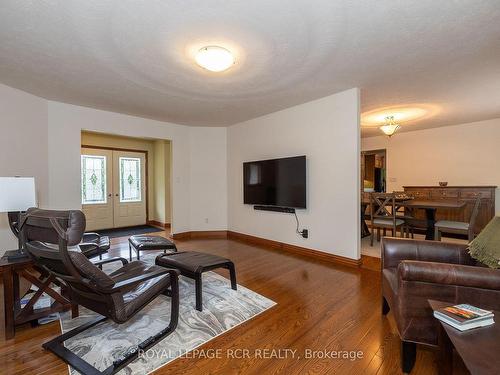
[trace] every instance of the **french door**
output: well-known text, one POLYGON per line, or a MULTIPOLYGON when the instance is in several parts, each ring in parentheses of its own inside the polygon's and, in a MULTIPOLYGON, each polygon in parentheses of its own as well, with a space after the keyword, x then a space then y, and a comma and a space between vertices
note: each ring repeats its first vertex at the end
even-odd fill
POLYGON ((141 225, 146 223, 146 198, 145 153, 136 152, 87 148, 81 148, 81 183, 82 209, 86 216, 87 222, 86 230, 93 230, 141 225))

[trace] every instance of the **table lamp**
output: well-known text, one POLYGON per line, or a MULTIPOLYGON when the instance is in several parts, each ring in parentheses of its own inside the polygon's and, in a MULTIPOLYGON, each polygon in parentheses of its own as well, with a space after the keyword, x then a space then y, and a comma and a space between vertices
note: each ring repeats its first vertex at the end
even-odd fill
POLYGON ((20 214, 28 209, 28 208, 36 206, 36 198, 35 181, 34 177, 0 177, 0 213, 4 212, 8 213, 9 224, 12 231, 18 239, 18 250, 14 251, 8 251, 5 255, 10 258, 15 257, 20 257, 24 256, 22 249, 22 245, 19 233, 18 223, 20 214))

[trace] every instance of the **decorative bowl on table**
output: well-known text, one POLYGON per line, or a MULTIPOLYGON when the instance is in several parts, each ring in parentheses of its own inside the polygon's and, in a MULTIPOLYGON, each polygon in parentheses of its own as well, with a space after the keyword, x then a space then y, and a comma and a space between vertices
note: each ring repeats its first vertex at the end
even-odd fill
POLYGON ((406 193, 407 192, 397 192, 399 193, 395 193, 395 199, 398 200, 404 201, 406 200, 410 200, 414 199, 414 196, 411 195, 406 193))
POLYGON ((448 182, 444 181, 446 182, 439 182, 439 186, 444 187, 446 187, 448 184, 448 182))

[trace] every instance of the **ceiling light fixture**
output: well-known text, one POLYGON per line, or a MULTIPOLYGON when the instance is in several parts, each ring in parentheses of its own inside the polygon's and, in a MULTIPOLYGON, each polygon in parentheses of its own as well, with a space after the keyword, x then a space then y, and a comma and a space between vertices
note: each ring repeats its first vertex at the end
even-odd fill
POLYGON ((383 133, 389 137, 390 137, 395 134, 396 131, 401 127, 400 125, 395 123, 394 116, 389 116, 385 117, 386 124, 380 127, 380 129, 383 133))
POLYGON ((361 124, 363 128, 374 127, 379 128, 381 124, 386 122, 386 116, 393 116, 395 122, 399 124, 403 123, 406 125, 413 125, 436 116, 442 109, 437 105, 429 103, 408 103, 376 108, 369 111, 366 111, 361 114, 361 124))
POLYGON ((222 47, 218 46, 207 46, 200 49, 197 53, 195 57, 196 63, 200 66, 210 71, 215 72, 220 72, 228 69, 235 63, 235 59, 230 51, 222 47))

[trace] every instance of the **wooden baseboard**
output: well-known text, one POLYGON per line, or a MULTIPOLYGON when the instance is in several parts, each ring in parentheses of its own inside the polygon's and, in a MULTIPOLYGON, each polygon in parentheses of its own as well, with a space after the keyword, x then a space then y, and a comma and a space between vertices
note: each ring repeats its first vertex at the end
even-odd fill
POLYGON ((218 238, 223 239, 227 238, 227 231, 223 230, 219 230, 221 231, 191 231, 172 234, 172 238, 175 239, 179 240, 194 239, 207 238, 209 239, 214 238, 218 238))
POLYGON ((221 231, 191 231, 191 238, 219 238, 226 239, 227 237, 227 231, 223 230, 219 230, 221 231))
POLYGON ((170 236, 174 239, 177 240, 181 240, 190 239, 191 237, 191 232, 181 232, 179 233, 174 233, 170 236))
POLYGON ((154 220, 150 220, 146 222, 148 223, 146 224, 150 225, 155 226, 163 228, 168 229, 172 226, 171 225, 170 223, 164 223, 154 220))
POLYGON ((381 271, 381 259, 379 258, 365 255, 361 255, 362 264, 362 268, 370 269, 376 271, 381 271))
POLYGON ((258 237, 231 231, 191 231, 172 234, 172 238, 175 240, 182 240, 206 238, 227 238, 265 247, 280 251, 299 255, 328 262, 354 267, 359 267, 363 264, 361 259, 357 260, 336 255, 316 250, 258 237))
POLYGON ((227 231, 227 238, 275 249, 276 250, 295 254, 338 264, 354 267, 360 267, 362 263, 361 259, 357 260, 336 255, 312 249, 307 248, 267 239, 231 231, 227 231))

